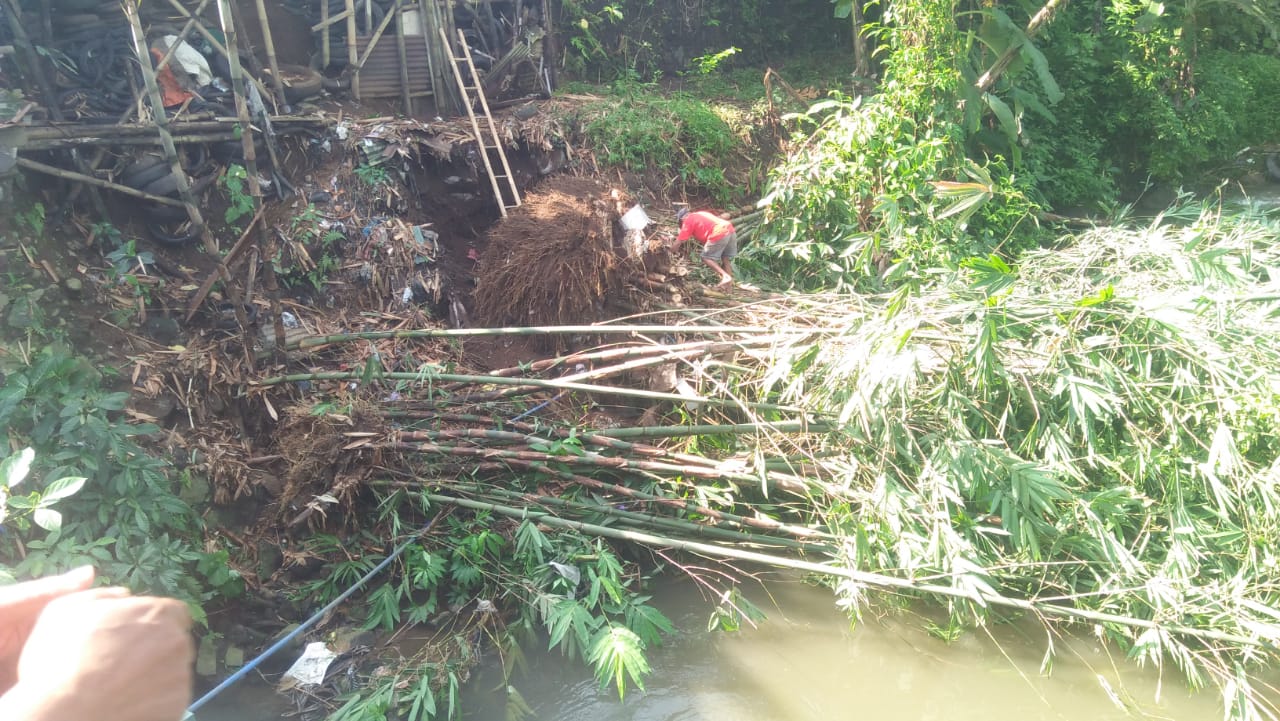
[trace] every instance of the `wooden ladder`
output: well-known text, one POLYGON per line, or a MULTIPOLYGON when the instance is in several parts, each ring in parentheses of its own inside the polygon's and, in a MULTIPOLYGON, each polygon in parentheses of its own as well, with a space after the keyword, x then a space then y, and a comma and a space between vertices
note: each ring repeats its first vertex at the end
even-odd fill
POLYGON ((521 205, 520 195, 505 152, 488 106, 487 101, 462 30, 458 30, 458 38, 464 53, 460 56, 455 56, 446 32, 442 27, 440 33, 451 60, 451 66, 462 95, 463 104, 470 120, 475 137, 482 150, 482 156, 502 217, 507 217, 508 210, 521 205), (472 91, 480 104, 488 133, 487 141, 473 107, 472 91), (496 173, 489 155, 490 151, 495 152, 501 163, 502 174, 496 173), (460 64, 464 64, 474 85, 468 85, 464 78, 460 64), (500 181, 504 181, 510 195, 510 202, 503 192, 500 181))

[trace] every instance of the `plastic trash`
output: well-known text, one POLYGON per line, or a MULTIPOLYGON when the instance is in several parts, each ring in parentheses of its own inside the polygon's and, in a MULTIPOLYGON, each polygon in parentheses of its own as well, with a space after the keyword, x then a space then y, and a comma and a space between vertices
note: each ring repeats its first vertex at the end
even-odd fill
POLYGON ((620 217, 620 221, 624 229, 629 231, 638 230, 642 230, 648 225, 652 223, 652 221, 641 206, 637 204, 620 217))
POLYGON ((323 680, 329 666, 337 656, 333 651, 329 650, 323 642, 311 642, 306 647, 303 653, 285 673, 283 678, 296 680, 300 684, 320 684, 323 680))
POLYGON ((203 87, 212 83, 214 78, 206 58, 198 51, 184 41, 180 41, 176 35, 166 35, 162 37, 166 48, 172 48, 176 42, 177 47, 173 56, 185 71, 195 78, 198 87, 203 87))

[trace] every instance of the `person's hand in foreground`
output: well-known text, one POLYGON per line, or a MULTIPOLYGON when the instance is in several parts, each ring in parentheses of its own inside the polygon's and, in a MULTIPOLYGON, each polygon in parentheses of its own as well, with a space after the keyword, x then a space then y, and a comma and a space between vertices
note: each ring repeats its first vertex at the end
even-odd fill
POLYGON ((193 647, 189 630, 191 621, 186 605, 172 599, 132 595, 124 588, 85 589, 92 581, 92 571, 0 588, 0 669, 17 670, 12 685, 0 688, 0 719, 7 721, 177 721, 182 717, 191 695, 193 647), (22 644, 14 665, 9 665, 15 638, 22 644), (32 624, 30 617, 33 606, 39 608, 32 624))

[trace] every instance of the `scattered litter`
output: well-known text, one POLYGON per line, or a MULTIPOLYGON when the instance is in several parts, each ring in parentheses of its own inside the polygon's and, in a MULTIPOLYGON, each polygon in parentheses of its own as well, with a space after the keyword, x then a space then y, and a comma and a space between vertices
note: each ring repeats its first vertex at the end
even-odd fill
POLYGON ((303 653, 285 673, 283 679, 291 679, 300 684, 309 685, 318 685, 323 681, 329 665, 337 658, 336 654, 328 649, 324 642, 311 642, 306 647, 303 653))
POLYGON ((282 324, 285 329, 294 329, 301 328, 301 322, 295 315, 288 311, 282 311, 281 316, 282 324))

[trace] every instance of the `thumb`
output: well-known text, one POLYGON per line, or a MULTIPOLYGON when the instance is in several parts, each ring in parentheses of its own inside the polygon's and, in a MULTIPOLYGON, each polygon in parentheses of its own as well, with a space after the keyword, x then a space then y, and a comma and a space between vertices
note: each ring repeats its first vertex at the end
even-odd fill
POLYGON ((89 588, 94 581, 94 568, 85 565, 67 573, 12 585, 0 588, 0 695, 8 690, 16 679, 16 662, 37 619, 46 606, 54 600, 89 588))

